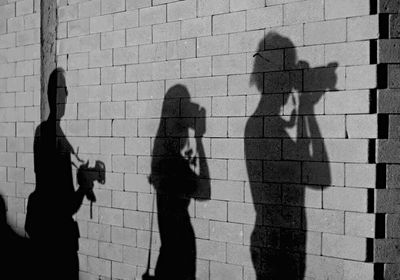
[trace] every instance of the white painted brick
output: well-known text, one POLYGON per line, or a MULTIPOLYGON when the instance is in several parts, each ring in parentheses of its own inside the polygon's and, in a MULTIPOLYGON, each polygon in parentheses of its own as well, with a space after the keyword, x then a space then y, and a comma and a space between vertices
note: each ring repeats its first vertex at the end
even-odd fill
POLYGON ((341 211, 335 211, 324 209, 317 209, 307 208, 304 212, 305 217, 307 221, 307 227, 305 230, 322 232, 326 232, 340 234, 344 234, 344 213, 341 211))
POLYGON ((101 103, 101 119, 120 119, 125 117, 125 103, 123 102, 107 102, 105 103, 101 103))
POLYGON ((327 234, 323 234, 323 238, 322 243, 323 245, 322 250, 322 254, 326 256, 331 256, 333 257, 349 259, 361 261, 365 261, 366 255, 367 245, 366 238, 351 237, 343 235, 336 235, 325 233, 327 234))
POLYGON ((125 0, 101 0, 101 10, 102 14, 106 14, 111 13, 120 12, 125 10, 125 0))
POLYGON ((111 121, 109 120, 90 120, 89 123, 89 136, 111 136, 111 121))
POLYGON ((363 40, 370 39, 375 39, 379 37, 379 26, 378 22, 379 20, 378 15, 371 15, 367 16, 349 18, 347 21, 347 36, 349 41, 363 40))
POLYGON ((88 260, 88 272, 90 272, 96 275, 102 275, 108 277, 112 276, 111 275, 111 261, 98 258, 90 257, 89 255, 88 260))
POLYGON ((140 8, 149 7, 151 6, 151 0, 126 0, 126 9, 129 10, 136 10, 140 8))
POLYGON ((341 210, 345 210, 359 212, 367 212, 368 208, 368 194, 367 189, 359 188, 351 188, 345 187, 347 188, 337 187, 330 187, 325 189, 323 193, 323 200, 324 208, 329 209, 341 210), (358 197, 356 201, 354 201, 354 197, 358 197))
POLYGON ((181 59, 195 57, 196 55, 196 39, 188 39, 184 40, 174 41, 167 42, 167 58, 168 60, 177 59, 181 59))
POLYGON ((73 21, 68 22, 68 37, 78 36, 87 35, 89 34, 89 19, 83 19, 79 20, 73 21))
POLYGON ((346 186, 352 187, 373 188, 375 187, 376 179, 376 170, 375 165, 369 164, 346 164, 345 167, 346 177, 345 175, 346 182, 346 186))
POLYGON ((111 241, 111 226, 109 225, 102 225, 97 223, 89 222, 87 226, 88 238, 91 239, 100 241, 109 242, 111 241))
POLYGON ((116 66, 114 67, 105 67, 101 68, 101 84, 110 84, 121 83, 125 82, 125 67, 123 66, 116 66))
POLYGON ((162 43, 153 44, 149 45, 143 45, 139 46, 139 62, 142 63, 158 61, 166 61, 167 51, 166 43, 162 41, 162 43))
MULTIPOLYGON (((8 33, 19 31, 23 30, 24 28, 24 17, 22 16, 18 17, 14 17, 7 20, 7 25, 5 25, 8 29, 8 33)), ((5 31, 4 33, 6 33, 5 31)))
POLYGON ((123 248, 121 245, 117 244, 108 243, 100 242, 99 245, 99 257, 104 258, 102 259, 117 261, 121 262, 122 260, 122 256, 123 248))
POLYGON ((346 68, 346 89, 365 89, 376 88, 377 84, 377 65, 364 65, 362 66, 354 66, 346 68))
POLYGON ((113 52, 113 59, 114 65, 118 65, 131 64, 138 63, 138 58, 139 54, 138 47, 136 46, 131 46, 133 47, 118 48, 114 49, 113 52))
POLYGON ((150 229, 150 213, 134 211, 125 210, 124 213, 124 227, 126 228, 130 228, 148 230, 150 229))
POLYGON ((378 128, 378 123, 376 115, 348 115, 346 118, 346 130, 349 138, 377 138, 378 128))
POLYGON ((58 18, 60 22, 68 21, 78 19, 78 5, 73 5, 65 6, 58 8, 58 18))
POLYGON ((153 65, 151 64, 139 64, 137 65, 130 65, 126 66, 126 81, 128 82, 149 81, 153 79, 153 65))
POLYGON ((212 76, 211 75, 211 57, 207 57, 203 58, 198 58, 188 59, 182 60, 181 64, 182 70, 182 74, 181 74, 183 78, 192 77, 212 76))
POLYGON ((156 80, 171 79, 175 79, 180 77, 181 68, 180 65, 179 61, 169 61, 165 62, 161 62, 153 63, 152 66, 153 79, 156 80))
POLYGON ((200 17, 202 18, 191 19, 182 21, 181 31, 182 33, 182 38, 191 38, 198 37, 207 36, 211 35, 211 17, 200 17))
POLYGON ((244 54, 236 54, 232 55, 228 55, 216 56, 213 59, 213 75, 220 75, 239 74, 246 73, 246 55, 244 54))
POLYGON ((136 173, 137 161, 137 157, 133 156, 121 156, 117 155, 112 157, 112 163, 113 167, 112 170, 116 172, 136 173))
POLYGON ((140 26, 150 25, 164 23, 166 22, 166 5, 159 5, 161 6, 157 6, 146 8, 140 9, 139 12, 139 22, 140 26))
POLYGON ((249 0, 245 1, 239 0, 231 0, 230 3, 230 11, 248 10, 251 9, 261 8, 265 6, 265 1, 263 0, 249 0))
POLYGON ((122 226, 123 222, 123 211, 119 209, 109 208, 100 207, 99 210, 99 219, 100 223, 105 224, 113 225, 118 226, 122 226))
POLYGON ((232 53, 255 52, 257 52, 259 41, 259 40, 263 38, 264 34, 264 30, 256 30, 258 31, 254 31, 239 33, 230 34, 229 37, 229 52, 232 53))
POLYGON ((361 90, 359 91, 346 91, 332 92, 326 93, 325 98, 325 108, 326 114, 356 114, 365 113, 363 114, 369 113, 369 92, 366 90, 361 90))
POLYGON ((246 15, 245 12, 238 12, 234 13, 220 15, 217 15, 213 17, 213 34, 217 35, 220 34, 238 32, 244 31, 246 23, 245 22, 246 15))
POLYGON ((99 119, 100 117, 100 103, 96 102, 97 103, 79 103, 78 106, 78 118, 81 119, 99 119))
POLYGON ((9 4, 0 6, 0 17, 6 19, 11 18, 16 16, 15 5, 16 4, 11 3, 9 4))
MULTIPOLYGON (((22 61, 16 63, 16 76, 29 76, 34 74, 34 65, 33 61, 22 61)), ((82 59, 85 60, 85 58, 82 59)))
POLYGON ((92 0, 90 1, 79 3, 79 18, 84 18, 89 17, 89 18, 100 15, 100 0, 92 0))
POLYGON ((155 99, 162 99, 164 96, 166 90, 165 87, 164 81, 157 81, 153 82, 139 82, 138 85, 138 100, 155 99))
POLYGON ((244 116, 245 114, 245 97, 243 96, 237 96, 233 97, 219 97, 213 98, 212 107, 212 115, 215 116, 244 116))
POLYGON ((307 45, 328 43, 343 42, 346 40, 346 20, 333 20, 329 21, 310 23, 306 23, 304 26, 304 43, 307 45))
POLYGON ((169 23, 161 24, 153 26, 153 42, 156 42, 171 41, 180 39, 181 27, 181 26, 180 22, 171 22, 169 23))
POLYGON ((115 101, 135 100, 137 100, 138 91, 137 87, 137 83, 126 83, 122 84, 113 84, 112 87, 112 100, 115 101))
POLYGON ((325 19, 343 18, 359 16, 366 15, 370 15, 370 2, 366 0, 356 0, 352 1, 340 0, 325 0, 325 19))
POLYGON ((93 85, 100 84, 100 69, 84 69, 78 71, 79 75, 79 85, 93 85))
POLYGON ((365 41, 360 42, 346 43, 326 45, 325 48, 325 61, 330 62, 336 62, 342 66, 352 65, 369 64, 370 46, 369 42, 365 41))
POLYGON ((126 42, 125 35, 125 30, 118 30, 120 31, 116 31, 104 33, 101 34, 101 48, 104 49, 122 47, 124 47, 126 42))
POLYGON ((90 68, 97 67, 111 66, 112 64, 112 50, 98 50, 90 52, 89 53, 89 66, 90 68))
POLYGON ((113 191, 112 203, 112 207, 115 208, 126 209, 133 210, 137 210, 138 197, 137 193, 129 192, 125 192, 113 191))
POLYGON ((202 56, 211 56, 216 55, 227 54, 228 52, 228 35, 219 35, 217 36, 213 36, 197 38, 197 54, 199 57, 202 56))
POLYGON ((104 16, 91 17, 90 20, 90 33, 94 33, 112 31, 113 29, 113 16, 111 15, 102 15, 104 16))
POLYGON ((346 212, 345 215, 345 230, 346 230, 345 234, 353 236, 375 238, 375 230, 376 216, 373 214, 346 212))
POLYGON ((125 150, 126 154, 131 155, 144 155, 151 156, 150 139, 148 138, 126 138, 125 146, 125 150))
POLYGON ((135 45, 148 44, 152 42, 152 28, 149 26, 144 26, 146 27, 141 27, 129 29, 126 30, 127 42, 127 46, 135 45))
POLYGON ((251 30, 265 28, 269 28, 283 25, 283 6, 271 6, 273 7, 268 7, 250 10, 247 11, 247 18, 246 29, 251 30))
POLYGON ((15 47, 16 45, 16 33, 9 33, 11 34, 6 34, 0 35, 0 49, 4 48, 8 48, 15 47))
POLYGON ((136 241, 137 235, 135 230, 124 228, 119 227, 115 227, 113 226, 111 230, 111 240, 113 243, 130 246, 136 246, 136 241))
POLYGON ((122 29, 137 27, 139 23, 139 18, 138 11, 134 10, 136 11, 129 11, 121 13, 114 14, 114 28, 115 30, 122 29))
POLYGON ((167 20, 170 21, 184 20, 187 19, 194 18, 196 17, 197 1, 195 0, 184 0, 186 1, 181 1, 173 3, 167 5, 167 20))
MULTIPOLYGON (((88 53, 81 53, 77 54, 72 54, 68 56, 68 69, 73 70, 73 69, 77 69, 88 68, 89 60, 88 53)), ((18 69, 18 65, 17 63, 17 67, 18 69)))
POLYGON ((229 1, 227 0, 199 0, 198 5, 198 17, 218 14, 225 13, 229 12, 229 1))
POLYGON ((284 24, 287 25, 303 23, 307 23, 315 21, 320 21, 324 19, 324 0, 305 0, 307 1, 290 3, 284 6, 284 24))

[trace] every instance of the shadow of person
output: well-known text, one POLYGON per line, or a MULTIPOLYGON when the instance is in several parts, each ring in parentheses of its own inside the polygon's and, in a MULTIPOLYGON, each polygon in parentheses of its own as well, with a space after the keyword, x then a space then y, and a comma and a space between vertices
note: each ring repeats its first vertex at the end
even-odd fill
POLYGON ((64 135, 59 122, 64 115, 68 92, 66 86, 65 73, 62 68, 57 68, 50 74, 48 86, 48 97, 50 112, 48 119, 40 124, 36 129, 34 143, 34 168, 36 179, 36 185, 35 189, 28 198, 27 213, 25 229, 33 244, 34 251, 33 253, 36 260, 36 271, 38 279, 54 279, 55 274, 60 279, 79 279, 78 245, 79 231, 77 223, 72 216, 77 212, 81 205, 86 191, 80 186, 76 191, 73 184, 71 154, 75 154, 72 147, 64 135))
MULTIPOLYGON (((297 59, 293 43, 289 39, 271 31, 259 44, 258 52, 254 56, 254 65, 250 83, 256 86, 261 95, 258 106, 248 120, 245 129, 245 156, 252 198, 256 215, 256 224, 251 234, 250 247, 252 260, 257 280, 272 279, 299 280, 304 279, 306 256, 307 225, 306 212, 305 196, 306 188, 312 188, 318 192, 331 183, 330 169, 323 139, 315 117, 315 107, 327 89, 335 89, 337 64, 330 64, 315 75, 316 81, 310 81, 303 78, 305 72, 310 71, 308 63, 297 59), (304 92, 305 88, 311 88, 304 81, 321 85, 319 92, 304 92), (264 51, 264 46, 283 45, 287 49, 264 51), (279 65, 273 55, 278 55, 279 51, 286 62, 279 65), (253 168, 260 165, 261 175, 253 168), (263 133, 257 133, 261 123, 263 133), (284 117, 281 112, 290 113, 284 117)), ((310 203, 315 203, 310 207, 320 207, 321 199, 310 203)))
POLYGON ((195 236, 188 210, 190 198, 201 199, 210 199, 210 192, 209 173, 202 141, 202 137, 205 132, 205 109, 190 101, 190 96, 187 88, 181 85, 175 85, 168 90, 164 98, 160 122, 153 148, 150 179, 157 193, 158 224, 160 233, 161 245, 155 271, 156 280, 165 279, 195 279, 196 269, 196 253, 195 236), (194 131, 194 144, 190 140, 190 131, 194 131))
POLYGON ((31 260, 30 255, 31 252, 30 243, 28 239, 21 236, 14 231, 7 222, 6 209, 6 205, 4 199, 2 195, 0 195, 0 249, 1 247, 0 254, 1 271, 0 278, 3 279, 8 279, 11 274, 13 279, 27 279, 30 274, 31 270, 30 263, 31 260))

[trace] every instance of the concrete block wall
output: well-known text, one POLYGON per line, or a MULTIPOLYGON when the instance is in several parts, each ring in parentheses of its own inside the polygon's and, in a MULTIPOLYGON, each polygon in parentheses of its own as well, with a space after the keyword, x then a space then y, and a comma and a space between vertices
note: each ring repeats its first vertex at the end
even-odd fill
POLYGON ((396 102, 397 96, 399 92, 398 73, 399 60, 398 47, 399 33, 398 18, 400 11, 400 3, 397 1, 380 1, 378 6, 381 19, 381 29, 384 30, 383 35, 378 42, 378 52, 379 74, 382 78, 382 84, 379 86, 377 103, 380 135, 377 144, 377 160, 379 168, 379 184, 376 191, 375 209, 382 229, 379 236, 375 244, 375 262, 384 265, 384 273, 385 279, 398 279, 400 276, 400 267, 398 247, 399 242, 398 229, 398 224, 399 210, 398 205, 399 189, 398 170, 399 164, 397 148, 399 146, 398 123, 399 103, 396 102))
POLYGON ((13 1, 2 0, 0 4, 0 193, 6 203, 8 209, 7 214, 9 224, 19 233, 23 236, 26 207, 26 198, 34 190, 35 179, 33 165, 33 142, 35 126, 40 123, 40 1, 35 0, 13 1))
MULTIPOLYGON (((96 185, 97 202, 93 206, 92 219, 87 200, 76 216, 80 229, 80 279, 140 279, 146 269, 154 188, 146 180, 151 171, 152 152, 161 117, 166 120, 168 133, 168 121, 178 117, 198 125, 202 117, 182 110, 184 98, 163 100, 167 91, 178 84, 186 87, 192 101, 205 109, 206 132, 202 140, 210 172, 211 196, 209 200, 192 200, 189 209, 197 247, 196 275, 198 279, 282 279, 275 274, 293 266, 296 270, 290 279, 374 279, 382 275, 384 262, 390 271, 396 271, 396 233, 396 141, 396 92, 396 43, 382 40, 382 24, 386 13, 391 38, 396 38, 397 1, 336 0, 57 0, 57 66, 65 69, 69 95, 61 125, 69 141, 83 159, 104 161, 107 171, 105 185, 96 185), (389 76, 386 90, 377 89, 385 75, 389 76), (165 103, 171 107, 171 115, 161 116, 165 103), (386 122, 388 126, 388 140, 381 139, 386 122), (382 234, 382 220, 386 218, 386 232, 382 234), (381 185, 382 173, 386 176, 386 186, 381 185)), ((24 23, 22 30, 16 29, 19 21, 28 22, 31 2, 33 16, 38 16, 38 1, 0 1, 0 13, 16 16, 0 27, 0 55, 6 53, 0 66, 0 127, 0 164, 0 191, 8 200, 10 221, 23 228, 26 198, 34 186, 32 143, 34 129, 40 119, 40 55, 39 26, 24 23), (31 105, 25 96, 32 92, 35 97, 31 105), (24 56, 16 55, 23 45, 24 56), (33 57, 29 47, 39 52, 33 57), (33 74, 28 70, 33 62, 33 74)), ((151 267, 156 265, 160 243, 157 222, 154 218, 151 267)))

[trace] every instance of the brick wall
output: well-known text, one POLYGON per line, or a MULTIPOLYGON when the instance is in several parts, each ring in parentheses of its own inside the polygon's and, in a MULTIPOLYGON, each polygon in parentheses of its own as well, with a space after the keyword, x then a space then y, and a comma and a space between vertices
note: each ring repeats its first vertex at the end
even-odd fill
MULTIPOLYGON (((89 205, 86 200, 76 217, 80 228, 80 261, 81 279, 139 279, 146 269, 154 188, 148 184, 158 140, 183 140, 182 130, 177 131, 176 124, 191 128, 193 134, 205 121, 206 131, 201 139, 210 175, 200 178, 210 184, 211 192, 209 199, 192 198, 188 210, 196 239, 196 274, 199 279, 284 279, 341 279, 372 279, 383 272, 383 263, 395 263, 396 257, 392 244, 396 242, 396 143, 389 138, 396 138, 396 64, 388 66, 386 72, 381 64, 398 63, 395 44, 378 39, 383 34, 379 28, 385 17, 379 17, 375 1, 356 0, 57 0, 57 66, 66 70, 66 83, 69 94, 61 126, 69 141, 83 159, 104 161, 107 170, 106 183, 96 185, 97 202, 93 206, 93 218, 89 214, 89 205), (164 100, 165 94, 178 85, 186 91, 164 100), (205 116, 187 109, 189 101, 205 109, 205 116), (389 77, 388 90, 376 90, 387 71, 389 77), (388 140, 376 140, 381 137, 386 118, 389 126, 388 140), (386 240, 381 228, 383 213, 387 213, 386 240), (381 183, 382 170, 386 170, 387 190, 381 183)), ((0 76, 0 145, 1 157, 0 178, 1 193, 8 199, 10 221, 23 228, 26 198, 34 186, 32 139, 40 115, 39 34, 38 1, 0 1, 0 13, 13 17, 0 23, 0 76)), ((151 269, 156 266, 160 243, 158 224, 154 218, 151 269)), ((393 1, 382 1, 379 12, 392 14, 387 22, 396 27, 396 6, 390 10, 393 1)), ((396 39, 396 29, 392 27, 390 35, 396 39)))
POLYGON ((25 208, 26 199, 34 188, 35 180, 33 168, 33 140, 34 130, 40 119, 40 2, 31 0, 19 1, 6 1, 0 1, 0 175, 0 193, 3 197, 8 207, 8 222, 19 233, 24 234, 25 208))
POLYGON ((398 18, 400 3, 397 1, 379 1, 379 11, 381 18, 381 29, 383 30, 381 38, 378 42, 378 56, 379 70, 378 75, 382 77, 382 82, 379 86, 377 104, 380 136, 377 145, 379 180, 380 184, 377 186, 375 206, 377 215, 381 228, 378 238, 375 244, 375 263, 385 264, 384 271, 385 279, 398 279, 400 274, 398 244, 399 244, 398 223, 399 214, 398 203, 399 194, 398 187, 398 171, 399 163, 398 156, 399 136, 397 132, 398 128, 398 108, 397 97, 399 85, 398 82, 398 67, 399 63, 398 44, 399 33, 398 18))

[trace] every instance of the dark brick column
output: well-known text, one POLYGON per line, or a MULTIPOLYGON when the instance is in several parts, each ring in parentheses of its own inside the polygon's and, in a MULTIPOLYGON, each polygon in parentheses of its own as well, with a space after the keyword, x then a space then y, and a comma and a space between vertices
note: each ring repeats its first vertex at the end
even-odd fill
POLYGON ((374 261, 377 267, 377 272, 376 279, 400 279, 400 20, 399 16, 400 10, 400 0, 378 0, 378 12, 380 15, 380 38, 377 43, 378 48, 377 53, 379 87, 377 93, 378 132, 379 138, 377 141, 377 166, 378 170, 377 183, 377 188, 375 196, 375 210, 377 214, 377 239, 375 240, 374 261))

